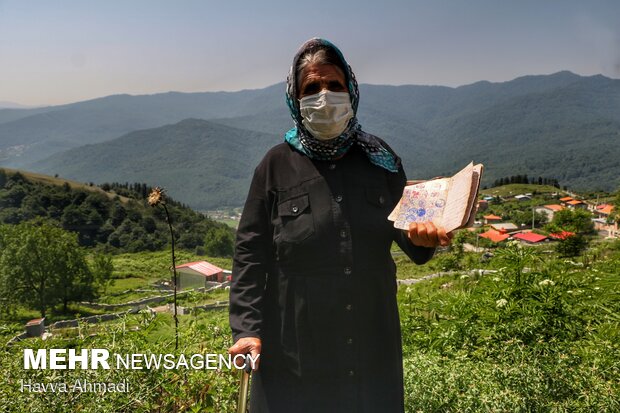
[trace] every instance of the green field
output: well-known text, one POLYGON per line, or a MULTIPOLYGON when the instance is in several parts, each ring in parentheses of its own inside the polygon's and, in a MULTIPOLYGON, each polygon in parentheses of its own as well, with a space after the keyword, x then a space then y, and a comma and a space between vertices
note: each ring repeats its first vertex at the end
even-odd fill
POLYGON ((72 180, 59 177, 53 177, 48 175, 22 170, 6 168, 3 167, 2 169, 11 174, 19 173, 32 182, 50 185, 61 186, 66 183, 73 189, 84 190, 105 195, 111 199, 117 197, 124 203, 131 201, 127 197, 118 195, 111 192, 107 192, 95 185, 91 185, 87 183, 83 183, 72 180))
MULTIPOLYGON (((418 278, 451 264, 461 269, 430 280, 399 287, 398 294, 403 340, 406 412, 615 412, 620 408, 620 241, 595 243, 583 256, 570 259, 561 258, 512 243, 495 250, 495 255, 485 266, 498 272, 482 275, 469 273, 470 268, 480 268, 480 257, 470 253, 455 258, 454 252, 442 252, 424 267, 409 264, 404 256, 396 255, 399 278, 418 278)), ((143 312, 118 320, 59 331, 47 341, 30 339, 0 350, 0 363, 3 367, 0 394, 6 411, 24 412, 106 412, 197 411, 234 412, 238 380, 236 372, 228 370, 149 370, 39 371, 23 370, 22 348, 107 348, 116 353, 174 353, 174 324, 170 313, 158 313, 155 317, 143 312), (128 380, 132 388, 129 393, 34 394, 20 391, 21 380, 73 380, 85 377, 99 381, 128 380)), ((179 318, 180 353, 191 354, 198 352, 224 353, 231 343, 227 310, 197 311, 179 318)), ((168 276, 166 252, 118 255, 114 258, 116 283, 109 293, 146 286, 168 276)), ((220 290, 206 294, 193 293, 180 299, 179 305, 186 307, 227 300, 227 291, 220 290)), ((0 331, 1 345, 17 331, 14 323, 6 323, 0 331)), ((180 251, 180 261, 204 258, 180 251)), ((212 260, 228 269, 231 260, 212 260)))
POLYGON ((480 193, 485 196, 493 196, 508 197, 528 193, 544 194, 561 193, 565 192, 553 186, 545 185, 519 184, 508 184, 500 186, 481 190, 480 193))

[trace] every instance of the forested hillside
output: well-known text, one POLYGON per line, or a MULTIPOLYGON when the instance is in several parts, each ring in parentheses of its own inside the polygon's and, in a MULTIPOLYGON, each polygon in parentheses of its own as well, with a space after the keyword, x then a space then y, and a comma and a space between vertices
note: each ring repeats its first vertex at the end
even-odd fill
MULTIPOLYGON (((243 204, 252 169, 268 147, 280 141, 292 122, 284 101, 284 84, 277 84, 264 89, 224 93, 171 93, 142 96, 119 95, 50 108, 0 110, 0 165, 23 167, 53 175, 98 183, 108 180, 145 182, 151 185, 164 183, 174 197, 199 209, 243 204)), ((454 173, 472 160, 486 164, 483 184, 489 185, 501 177, 516 175, 543 176, 575 190, 616 190, 620 185, 620 91, 620 80, 598 76, 582 77, 567 71, 550 75, 526 76, 502 83, 479 82, 461 87, 362 85, 358 117, 364 129, 385 139, 401 155, 408 176, 415 180, 454 173)))
POLYGON ((252 171, 269 147, 279 142, 279 138, 275 135, 238 129, 198 119, 188 119, 176 124, 153 129, 134 132, 108 142, 81 147, 59 154, 39 163, 39 169, 51 174, 59 172, 62 176, 77 177, 85 181, 103 182, 110 181, 124 181, 125 176, 137 181, 161 185, 168 189, 170 195, 198 209, 206 209, 224 205, 237 206, 244 202, 252 171))
MULTIPOLYGON (((163 209, 149 207, 145 200, 151 188, 142 183, 105 184, 101 186, 109 191, 97 190, 86 185, 81 189, 50 177, 45 182, 26 173, 10 172, 0 169, 0 224, 17 224, 39 218, 56 222, 64 229, 78 234, 78 241, 81 246, 92 247, 108 252, 132 252, 162 249, 168 245, 170 236, 163 209)), ((220 231, 231 232, 224 224, 219 224, 171 199, 167 200, 178 246, 185 249, 203 248, 207 234, 220 231)))

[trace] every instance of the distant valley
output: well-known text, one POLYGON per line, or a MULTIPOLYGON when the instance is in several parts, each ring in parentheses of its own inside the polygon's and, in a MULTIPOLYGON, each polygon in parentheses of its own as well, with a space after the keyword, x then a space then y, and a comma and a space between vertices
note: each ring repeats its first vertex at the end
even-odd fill
MULTIPOLYGON (((284 101, 284 83, 262 89, 233 92, 173 93, 138 96, 118 95, 60 106, 29 109, 0 109, 0 166, 25 169, 87 182, 143 182, 166 187, 175 198, 199 209, 241 205, 244 200, 252 171, 268 148, 282 141, 282 134, 293 125, 284 101)), ((550 75, 526 76, 502 83, 479 82, 456 88, 436 86, 399 86, 361 85, 358 117, 364 129, 385 139, 402 157, 408 177, 420 179, 454 173, 470 160, 485 163, 485 184, 498 178, 518 174, 556 178, 561 184, 577 190, 590 189, 616 190, 620 185, 620 81, 600 76, 582 77, 567 71, 550 75)))

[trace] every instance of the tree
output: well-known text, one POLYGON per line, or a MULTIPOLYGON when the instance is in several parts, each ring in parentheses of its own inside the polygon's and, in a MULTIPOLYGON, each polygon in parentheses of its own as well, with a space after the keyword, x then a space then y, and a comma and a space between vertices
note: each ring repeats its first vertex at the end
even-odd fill
POLYGON ((113 284, 114 280, 112 277, 112 274, 114 270, 114 267, 111 256, 99 254, 95 255, 93 259, 92 270, 95 286, 98 290, 97 293, 105 293, 108 287, 113 284))
MULTIPOLYGON (((66 312, 69 302, 87 299, 91 299, 96 296, 95 275, 87 263, 85 252, 79 245, 76 234, 70 233, 46 221, 36 220, 13 225, 0 226, 0 296, 10 303, 19 303, 38 310, 42 317, 46 316, 47 310, 58 304, 62 303, 66 312)), ((99 277, 109 273, 104 270, 99 271, 99 277)))
POLYGON ((565 209, 555 213, 552 221, 548 229, 553 232, 563 231, 568 231, 580 234, 589 234, 594 230, 592 219, 591 221, 592 216, 590 212, 580 209, 565 209))
POLYGON ((205 239, 205 251, 207 255, 214 256, 232 256, 234 245, 234 236, 232 231, 226 227, 212 227, 207 233, 205 239))
POLYGON ((559 255, 565 257, 573 257, 578 256, 581 252, 585 250, 588 244, 587 240, 583 235, 578 234, 570 236, 558 241, 555 248, 559 255))

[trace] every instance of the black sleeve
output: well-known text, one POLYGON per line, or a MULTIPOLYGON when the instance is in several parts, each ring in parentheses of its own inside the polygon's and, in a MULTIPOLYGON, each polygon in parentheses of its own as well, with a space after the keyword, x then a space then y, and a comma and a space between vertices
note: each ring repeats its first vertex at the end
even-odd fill
POLYGON ((260 164, 255 170, 248 195, 237 230, 229 302, 229 320, 234 342, 243 337, 261 337, 262 311, 266 275, 270 266, 271 258, 271 229, 269 213, 267 206, 264 168, 260 164))
MULTIPOLYGON (((432 258, 435 252, 436 248, 423 247, 414 245, 409 239, 405 231, 394 227, 394 240, 408 257, 417 264, 424 264, 432 258)), ((393 201, 396 203, 400 200, 406 183, 406 176, 401 165, 395 177, 392 177, 390 189, 393 201)))

